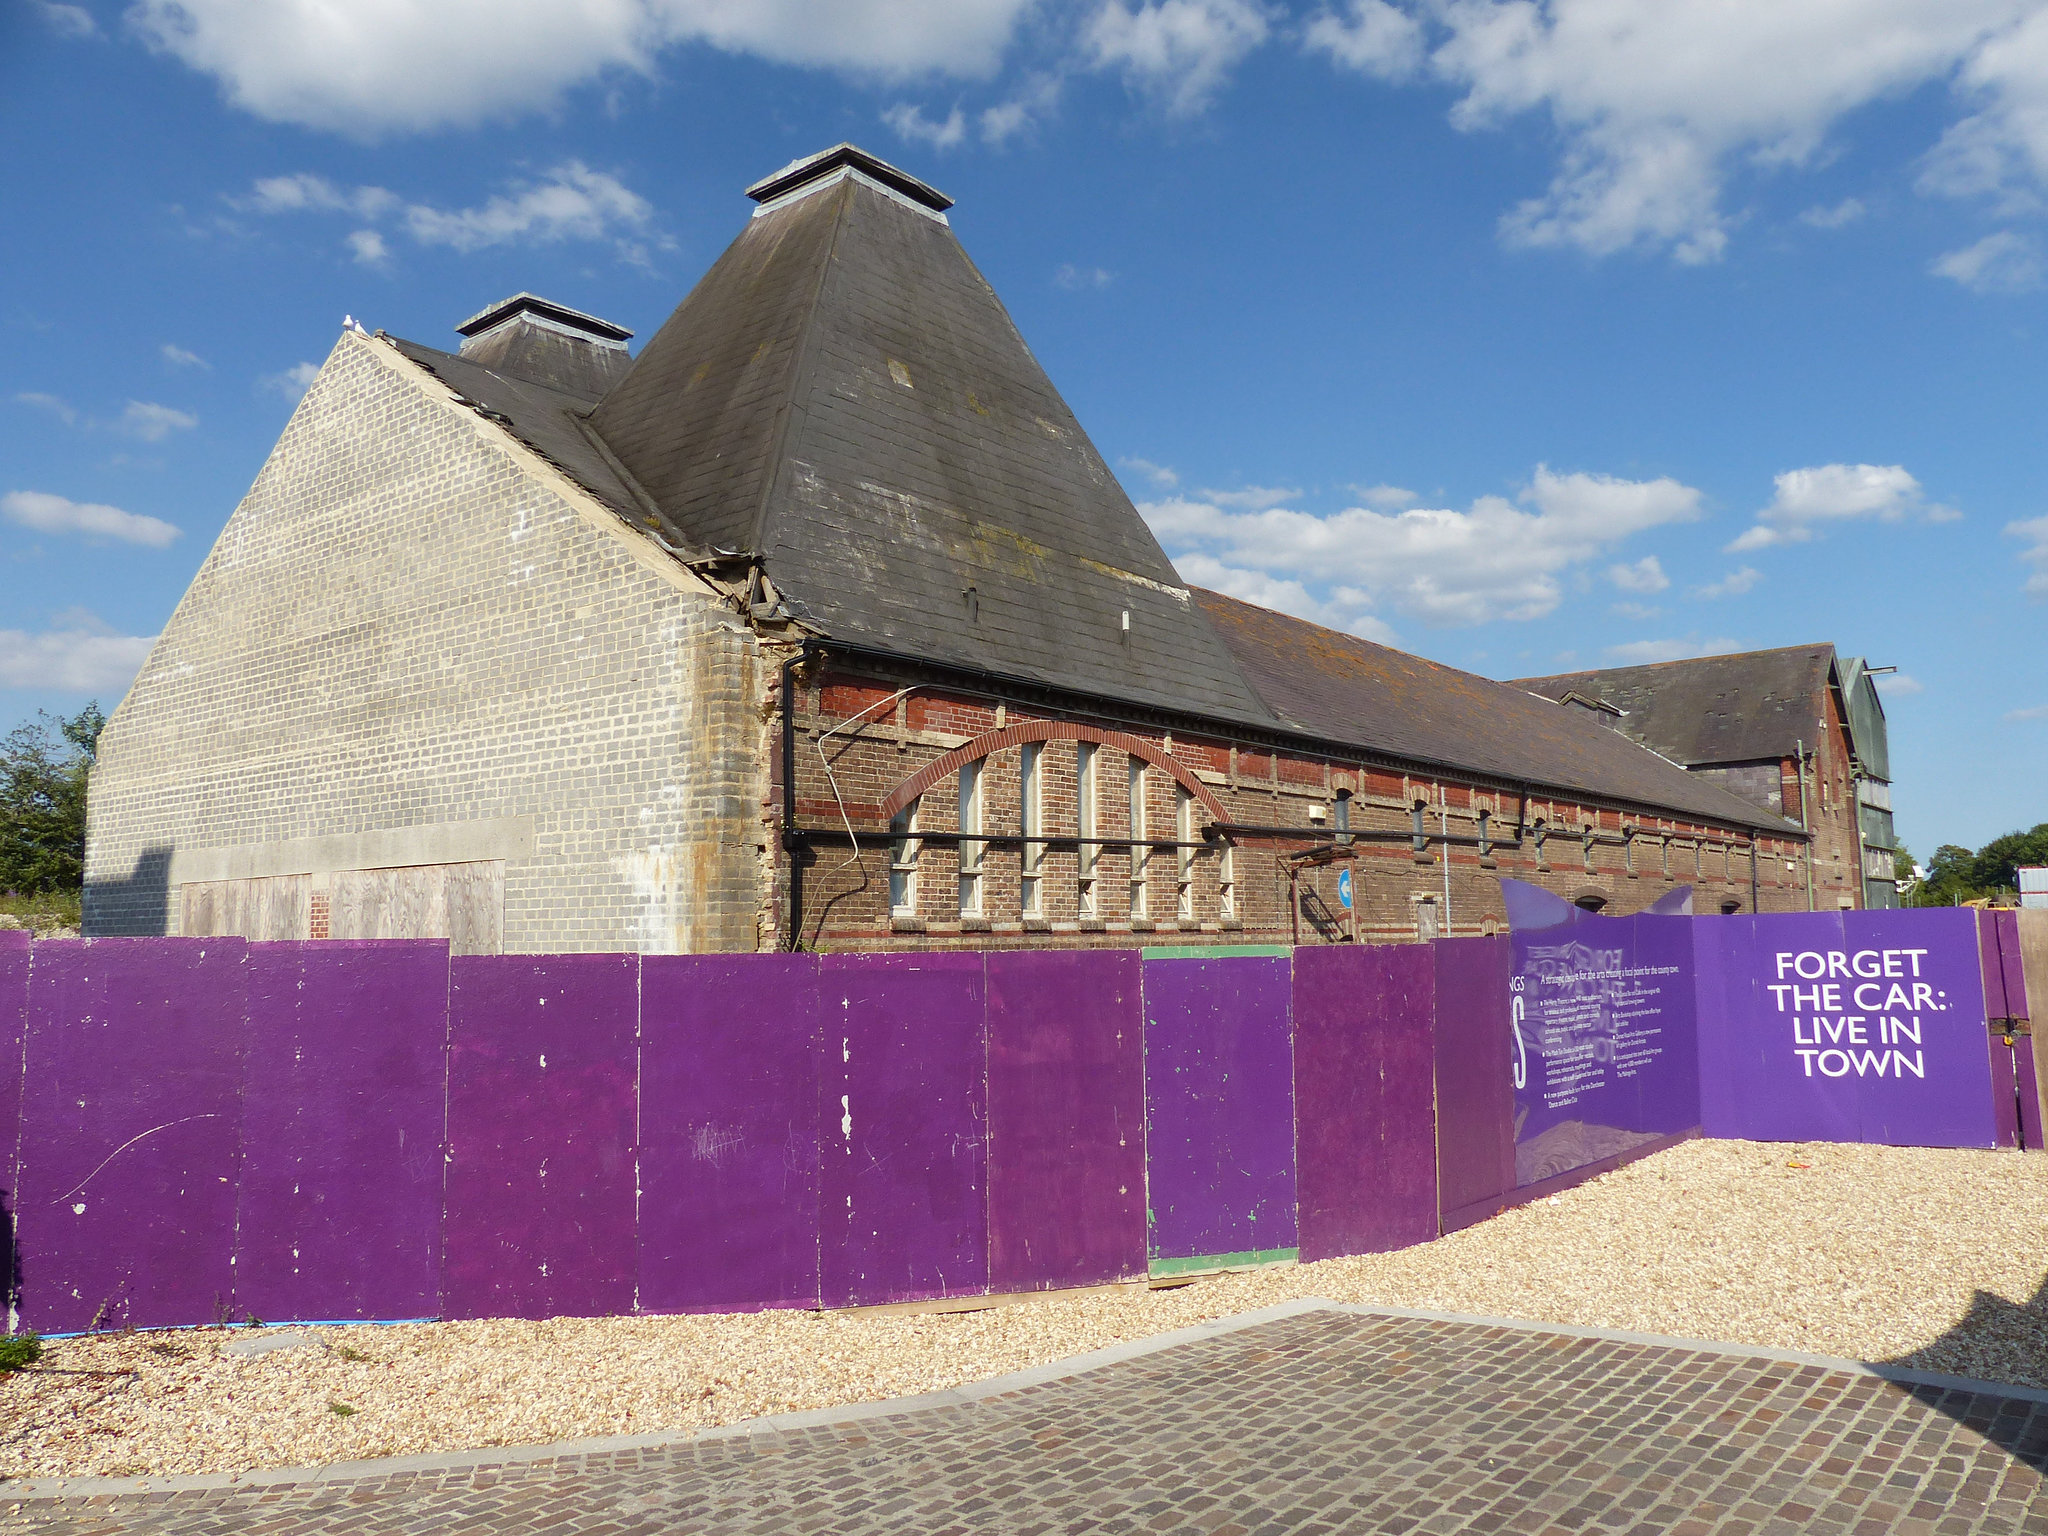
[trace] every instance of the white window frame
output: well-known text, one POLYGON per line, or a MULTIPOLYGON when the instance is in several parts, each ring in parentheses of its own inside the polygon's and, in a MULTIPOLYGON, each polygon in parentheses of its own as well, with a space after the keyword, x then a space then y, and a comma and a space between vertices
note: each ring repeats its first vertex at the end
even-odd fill
MULTIPOLYGON (((958 845, 958 866, 959 914, 964 917, 983 915, 985 844, 963 835, 958 845)), ((980 834, 983 830, 982 760, 976 760, 962 765, 958 777, 958 829, 963 834, 980 834)))
POLYGON ((1176 910, 1179 921, 1192 921, 1195 917, 1194 873, 1194 798, 1185 785, 1176 782, 1175 830, 1176 842, 1176 910))
POLYGON ((1235 869, 1235 846, 1225 838, 1220 849, 1218 867, 1218 895, 1219 917, 1225 921, 1234 920, 1237 916, 1235 869))
POLYGON ((1150 870, 1150 849, 1145 840, 1147 836, 1147 793, 1146 762, 1133 753, 1128 759, 1130 839, 1129 911, 1132 918, 1142 918, 1148 915, 1148 878, 1150 870))
POLYGON ((918 869, 922 843, 916 835, 921 798, 899 809, 891 819, 890 830, 894 839, 891 844, 889 871, 890 907, 892 918, 914 918, 918 912, 918 869))
POLYGON ((1076 789, 1077 831, 1080 842, 1078 857, 1078 915, 1085 920, 1099 917, 1097 873, 1101 848, 1093 839, 1099 838, 1098 791, 1100 772, 1100 752, 1096 743, 1078 743, 1076 789))
POLYGON ((1021 911, 1027 917, 1042 917, 1044 912, 1043 867, 1045 852, 1043 814, 1043 747, 1041 743, 1027 743, 1022 746, 1019 781, 1021 832, 1024 838, 1020 865, 1021 911))

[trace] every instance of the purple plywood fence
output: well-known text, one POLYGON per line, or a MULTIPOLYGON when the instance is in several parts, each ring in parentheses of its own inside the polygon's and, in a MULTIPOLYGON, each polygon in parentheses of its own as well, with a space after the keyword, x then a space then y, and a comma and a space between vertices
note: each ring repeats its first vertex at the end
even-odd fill
POLYGON ((16 1165, 22 1097, 22 1051, 26 1026, 31 937, 26 930, 0 930, 0 1315, 11 1311, 15 1297, 17 1258, 13 1220, 16 1203, 16 1165))
POLYGON ((1765 1141, 1821 1140, 1938 1146, 1991 1146, 1998 1132, 1977 915, 1965 910, 1923 909, 1709 919, 1701 925, 1697 957, 1704 1133, 1765 1141))
POLYGON ((1423 946, 1369 947, 1344 945, 1296 952, 1292 992, 1300 1256, 1304 1261, 1400 1248, 1433 1238, 1438 1232, 1432 1045, 1435 1009, 1435 977, 1430 950, 1423 946))
POLYGON ((446 941, 378 941, 250 946, 236 1310, 263 1318, 380 1320, 439 1314, 448 956, 446 941))
POLYGON ((213 1321, 232 1314, 234 1231, 240 1125, 246 943, 240 938, 47 941, 34 948, 27 1025, 18 1200, 22 1320, 42 1332, 213 1321))
POLYGON ((1148 958, 1143 967, 1151 1259, 1152 1264, 1297 1249, 1292 1047, 1289 1022, 1290 963, 1284 954, 1217 958, 1148 958))
POLYGON ((991 953, 988 958, 989 1285, 995 1292, 1095 1284, 1142 1276, 1146 1271, 1144 1081, 1140 956, 1128 951, 991 953))
POLYGON ((603 1315, 630 1312, 634 1301, 636 1043, 638 956, 588 955, 457 957, 451 962, 445 1243, 442 1289, 449 1317, 603 1315))
POLYGON ((1509 939, 1503 937, 1446 940, 1431 946, 1436 989, 1436 1025, 1433 1044, 1437 1109, 1437 1156, 1441 1221, 1447 1231, 1491 1215, 1515 1188, 1513 1045, 1509 985, 1512 963, 1509 939))
POLYGON ((649 1312, 739 1311, 773 1307, 819 1306, 819 960, 811 954, 645 958, 641 978, 641 1197, 639 1219, 639 1306, 649 1312))
POLYGON ((823 1027, 820 1263, 824 1305, 838 1307, 981 1293, 988 1285, 986 997, 983 955, 976 953, 918 955, 828 955, 820 962, 823 1027))

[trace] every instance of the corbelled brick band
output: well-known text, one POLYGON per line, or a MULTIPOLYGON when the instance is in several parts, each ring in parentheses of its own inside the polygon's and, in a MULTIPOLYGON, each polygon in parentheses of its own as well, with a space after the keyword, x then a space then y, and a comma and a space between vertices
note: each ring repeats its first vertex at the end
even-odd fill
POLYGON ((1202 804, 1216 823, 1231 820, 1214 794, 1183 766, 1175 762, 1157 746, 1129 733, 1107 730, 1072 722, 1036 721, 985 732, 959 748, 947 752, 908 777, 884 800, 880 813, 886 820, 926 792, 932 785, 958 772, 963 766, 1015 745, 1053 740, 1096 743, 1124 751, 1171 776, 1202 804))

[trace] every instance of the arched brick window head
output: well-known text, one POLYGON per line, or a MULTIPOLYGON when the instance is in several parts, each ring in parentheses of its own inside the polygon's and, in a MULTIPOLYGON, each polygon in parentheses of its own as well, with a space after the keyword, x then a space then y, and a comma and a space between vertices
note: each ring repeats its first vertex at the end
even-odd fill
POLYGON ((890 818, 936 783, 995 752, 1026 743, 1061 739, 1110 746, 1135 756, 1176 780, 1203 808, 1212 822, 1227 822, 1229 818, 1211 790, 1189 770, 1137 736, 1066 722, 1029 722, 988 731, 920 768, 896 787, 882 805, 882 816, 890 818))

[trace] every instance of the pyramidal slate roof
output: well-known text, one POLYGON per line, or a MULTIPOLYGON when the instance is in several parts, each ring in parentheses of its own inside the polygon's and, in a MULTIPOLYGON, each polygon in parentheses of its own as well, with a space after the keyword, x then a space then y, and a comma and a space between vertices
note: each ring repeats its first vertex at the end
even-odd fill
POLYGON ((660 510, 672 541, 690 548, 759 553, 776 588, 831 638, 1237 721, 1271 725, 1274 719, 1196 607, 1170 562, 945 220, 943 195, 845 145, 780 172, 752 190, 763 206, 590 416, 591 425, 660 510))
POLYGON ((741 234, 620 376, 624 329, 523 293, 466 322, 461 354, 392 339, 401 352, 562 469, 625 520, 654 532, 680 557, 755 556, 800 618, 832 639, 1213 720, 1302 735, 1408 761, 1687 812, 1732 825, 1799 831, 1587 718, 1503 685, 1185 584, 949 227, 944 194, 847 144, 795 163, 748 190, 761 206, 741 234), (579 330, 606 355, 579 359, 557 343, 579 330))
POLYGON ((1706 820, 1800 835, 1792 824, 1661 757, 1580 711, 1561 707, 1515 684, 1501 683, 1216 593, 1197 589, 1197 603, 1222 634, 1268 704, 1290 725, 1301 732, 1399 759, 1460 767, 1543 790, 1583 792, 1696 815, 1706 820))
POLYGON ((1831 645, 1817 644, 1515 680, 1515 686, 1561 701, 1568 692, 1613 706, 1622 712, 1614 727, 1676 761, 1703 766, 1790 757, 1799 743, 1815 748, 1826 717, 1826 692, 1837 655, 1831 645))

